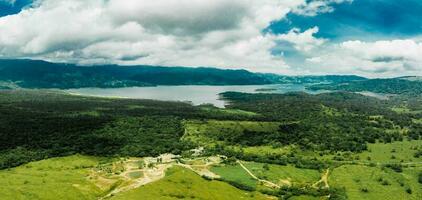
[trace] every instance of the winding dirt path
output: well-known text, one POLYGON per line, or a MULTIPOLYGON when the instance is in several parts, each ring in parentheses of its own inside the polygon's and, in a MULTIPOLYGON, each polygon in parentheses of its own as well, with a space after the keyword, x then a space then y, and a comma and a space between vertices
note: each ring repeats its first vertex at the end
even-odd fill
POLYGON ((329 172, 330 174, 330 169, 328 168, 325 173, 321 176, 321 179, 312 185, 312 187, 317 188, 319 187, 317 187, 320 183, 324 183, 324 187, 327 188, 329 188, 328 180, 329 172))
POLYGON ((165 177, 165 171, 169 168, 173 166, 173 164, 162 164, 156 166, 152 168, 140 170, 135 170, 138 171, 143 172, 143 177, 136 179, 133 180, 126 176, 131 172, 133 172, 133 170, 126 171, 122 177, 124 177, 124 179, 123 183, 129 183, 129 184, 122 187, 119 186, 123 184, 121 184, 101 198, 98 199, 101 200, 107 199, 116 194, 138 188, 142 186, 159 180, 165 177))
POLYGON ((251 177, 256 180, 260 182, 265 183, 263 184, 273 188, 277 188, 277 189, 281 188, 280 186, 267 180, 260 179, 253 174, 249 169, 245 167, 241 161, 237 161, 237 162, 251 177))

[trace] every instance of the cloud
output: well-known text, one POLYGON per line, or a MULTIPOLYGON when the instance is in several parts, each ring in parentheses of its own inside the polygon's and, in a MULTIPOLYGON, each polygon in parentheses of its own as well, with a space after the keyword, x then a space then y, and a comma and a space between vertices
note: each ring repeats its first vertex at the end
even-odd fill
MULTIPOLYGON (((281 73, 286 74, 358 74, 368 76, 389 76, 415 74, 421 74, 422 37, 420 35, 398 40, 391 38, 380 40, 375 37, 341 40, 325 36, 324 32, 333 31, 322 23, 314 25, 306 22, 309 26, 290 24, 284 32, 276 32, 270 27, 280 21, 288 21, 288 14, 301 15, 312 20, 319 17, 308 17, 325 13, 325 17, 331 16, 336 5, 353 2, 349 0, 230 0, 215 0, 211 1, 195 0, 63 0, 38 0, 17 14, 0 17, 0 58, 25 58, 42 59, 59 62, 69 62, 89 65, 94 64, 118 64, 129 65, 140 64, 174 66, 209 66, 225 68, 245 68, 252 71, 281 73)), ((333 26, 336 19, 326 22, 333 26)))
POLYGON ((135 64, 201 66, 212 66, 230 68, 245 68, 255 71, 286 73, 290 68, 281 58, 271 54, 271 49, 277 45, 277 38, 274 34, 261 32, 272 22, 284 18, 293 8, 303 4, 303 0, 263 0, 259 1, 251 0, 215 0, 211 1, 195 0, 124 0, 65 0, 61 1, 51 0, 38 0, 36 6, 29 7, 17 14, 0 18, 0 57, 25 57, 88 64, 104 63, 135 64))
POLYGON ((295 49, 298 51, 305 52, 305 53, 310 51, 324 44, 327 40, 325 39, 318 38, 314 37, 314 34, 318 33, 319 29, 318 27, 314 27, 300 33, 300 29, 295 28, 291 30, 286 34, 282 34, 277 36, 278 39, 284 41, 288 42, 294 45, 295 49))
POLYGON ((324 52, 314 53, 315 56, 307 59, 306 63, 310 66, 318 68, 322 71, 328 71, 340 73, 355 73, 367 76, 380 77, 403 75, 422 75, 422 42, 416 40, 418 39, 405 39, 403 40, 383 40, 368 42, 357 40, 351 41, 347 41, 325 48, 324 52))
POLYGON ((301 5, 293 9, 293 13, 299 15, 308 16, 312 16, 312 17, 322 13, 330 13, 334 11, 334 9, 333 5, 338 4, 345 3, 351 3, 354 1, 352 0, 311 0, 305 2, 301 5))

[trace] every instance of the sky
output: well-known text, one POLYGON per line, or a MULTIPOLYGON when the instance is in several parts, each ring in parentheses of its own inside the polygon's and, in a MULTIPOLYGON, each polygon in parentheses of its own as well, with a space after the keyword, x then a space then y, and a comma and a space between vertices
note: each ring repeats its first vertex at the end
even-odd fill
POLYGON ((41 59, 54 62, 66 62, 84 65, 109 64, 135 65, 186 66, 205 66, 232 69, 245 69, 256 72, 265 72, 290 75, 348 74, 353 74, 371 77, 387 77, 413 75, 422 75, 422 0, 416 0, 214 0, 210 1, 198 0, 28 0, 0 0, 0 58, 16 58, 41 59))

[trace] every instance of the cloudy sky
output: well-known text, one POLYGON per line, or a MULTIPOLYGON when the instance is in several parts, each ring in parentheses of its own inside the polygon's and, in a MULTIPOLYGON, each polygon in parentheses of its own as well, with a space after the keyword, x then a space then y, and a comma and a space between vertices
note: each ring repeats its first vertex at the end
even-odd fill
POLYGON ((85 65, 112 63, 126 65, 140 64, 170 66, 210 66, 224 68, 243 68, 253 71, 295 75, 314 74, 354 74, 375 77, 385 77, 407 75, 422 75, 422 0, 416 0, 174 0, 5 0, 0 0, 0 58, 22 58, 41 59, 57 62, 70 62, 85 65))

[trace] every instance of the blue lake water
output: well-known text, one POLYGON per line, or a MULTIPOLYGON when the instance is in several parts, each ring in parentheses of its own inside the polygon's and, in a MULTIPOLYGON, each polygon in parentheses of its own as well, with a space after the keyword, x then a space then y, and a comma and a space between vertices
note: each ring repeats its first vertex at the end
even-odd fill
POLYGON ((91 96, 114 97, 141 99, 148 99, 168 101, 177 101, 190 102, 195 105, 206 104, 212 104, 218 107, 224 107, 225 102, 218 97, 220 93, 231 91, 249 93, 283 93, 299 91, 310 93, 320 93, 318 92, 306 90, 305 85, 297 84, 278 84, 276 85, 259 85, 237 86, 168 86, 146 87, 111 88, 86 88, 65 90, 68 92, 74 94, 91 96))

